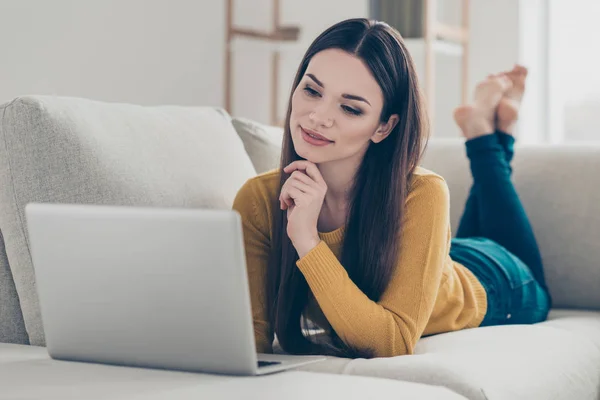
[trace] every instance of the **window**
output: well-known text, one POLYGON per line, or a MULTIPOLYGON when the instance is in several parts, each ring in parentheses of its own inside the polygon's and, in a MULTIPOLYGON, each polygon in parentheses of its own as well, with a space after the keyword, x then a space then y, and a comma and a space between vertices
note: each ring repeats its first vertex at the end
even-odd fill
POLYGON ((548 123, 550 141, 555 143, 579 141, 600 141, 600 132, 598 128, 600 117, 600 46, 598 42, 600 35, 600 2, 592 0, 548 0, 548 123))

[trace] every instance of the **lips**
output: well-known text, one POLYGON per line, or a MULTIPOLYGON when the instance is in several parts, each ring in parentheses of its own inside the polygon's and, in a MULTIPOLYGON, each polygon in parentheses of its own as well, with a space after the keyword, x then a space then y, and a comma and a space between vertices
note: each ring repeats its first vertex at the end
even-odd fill
POLYGON ((309 129, 304 128, 301 126, 300 125, 301 130, 302 130, 308 135, 319 140, 332 143, 333 141, 314 131, 309 129))
POLYGON ((300 130, 302 139, 303 139, 305 143, 307 143, 312 146, 321 147, 328 146, 332 144, 334 142, 327 140, 323 140, 315 138, 301 127, 300 130))

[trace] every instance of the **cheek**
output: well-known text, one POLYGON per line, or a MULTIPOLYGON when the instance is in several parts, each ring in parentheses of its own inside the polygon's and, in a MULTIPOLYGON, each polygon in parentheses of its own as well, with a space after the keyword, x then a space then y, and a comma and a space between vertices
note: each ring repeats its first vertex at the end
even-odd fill
POLYGON ((294 91, 291 99, 292 115, 302 115, 307 112, 309 106, 309 102, 304 94, 300 88, 294 91))
POLYGON ((377 123, 370 118, 366 117, 358 118, 348 118, 343 119, 343 123, 338 125, 343 133, 342 137, 346 143, 363 143, 369 140, 377 128, 377 123))
POLYGON ((295 131, 295 127, 298 125, 302 115, 304 106, 303 104, 302 95, 298 89, 292 94, 290 105, 291 105, 290 124, 290 129, 292 133, 292 137, 295 131))

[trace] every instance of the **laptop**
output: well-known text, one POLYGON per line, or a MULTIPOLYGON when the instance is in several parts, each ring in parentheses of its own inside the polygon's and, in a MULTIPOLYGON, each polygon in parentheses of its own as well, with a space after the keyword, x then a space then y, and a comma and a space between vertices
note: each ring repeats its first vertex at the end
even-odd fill
POLYGON ((48 354, 55 359, 163 369, 235 375, 259 375, 276 372, 324 360, 323 356, 302 356, 271 354, 257 354, 252 317, 241 220, 236 210, 218 210, 38 203, 29 203, 26 207, 26 220, 48 354))

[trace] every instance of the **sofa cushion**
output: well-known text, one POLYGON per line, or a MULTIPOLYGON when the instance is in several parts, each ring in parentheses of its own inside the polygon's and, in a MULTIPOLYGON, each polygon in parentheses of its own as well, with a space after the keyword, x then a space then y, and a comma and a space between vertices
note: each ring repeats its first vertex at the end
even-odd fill
POLYGON ((349 360, 332 357, 322 363, 300 367, 308 371, 382 377, 434 385, 442 385, 470 399, 587 399, 600 399, 600 376, 598 366, 600 362, 600 312, 574 312, 559 310, 551 310, 548 321, 532 325, 510 325, 483 327, 435 335, 423 338, 418 342, 413 355, 386 358, 349 360))
POLYGON ((488 398, 482 388, 480 387, 466 375, 434 356, 424 355, 407 355, 390 358, 358 359, 348 359, 333 357, 328 357, 325 361, 311 365, 299 367, 300 370, 323 373, 373 377, 412 382, 448 388, 454 392, 472 400, 487 400, 488 398))
POLYGON ((19 301, 11 271, 8 262, 2 233, 0 230, 0 342, 6 343, 29 344, 29 339, 25 327, 19 301))
POLYGON ((236 377, 213 374, 191 373, 153 369, 131 368, 89 363, 57 361, 49 359, 46 350, 32 346, 0 345, 0 386, 2 390, 2 398, 19 399, 120 399, 124 400, 145 399, 254 399, 258 400, 281 399, 345 399, 384 398, 396 393, 402 399, 466 400, 465 398, 444 387, 429 386, 415 383, 362 377, 321 374, 297 371, 288 371, 256 377, 236 377))
MULTIPOLYGON (((550 321, 533 325, 514 325, 496 326, 472 329, 424 338, 415 353, 434 357, 440 361, 440 365, 450 368, 480 386, 488 398, 530 399, 534 398, 573 399, 597 399, 600 395, 600 376, 598 368, 600 364, 600 349, 592 340, 574 331, 556 328, 550 321)), ((600 321, 600 312, 591 312, 586 316, 589 321, 600 321)), ((549 317, 551 321, 555 318, 552 311, 549 317)), ((600 330, 596 330, 596 336, 600 336, 600 330)), ((580 322, 572 321, 575 325, 580 322)))
MULTIPOLYGON (((522 145, 517 141, 513 162, 513 181, 531 222, 542 255, 547 283, 553 298, 553 308, 600 309, 600 245, 600 189, 600 145, 587 143, 555 145, 535 144, 522 145)), ((452 232, 456 233, 472 180, 464 147, 464 139, 436 139, 430 141, 421 165, 443 176, 448 184, 451 196, 451 214, 452 232)))
MULTIPOLYGON (((553 309, 550 313, 548 319, 540 324, 543 326, 567 330, 582 337, 582 340, 588 340, 595 344, 600 351, 600 312, 594 311, 579 310, 553 309)), ((600 373, 600 365, 598 369, 600 373)))
POLYGON ((248 119, 233 117, 232 122, 233 125, 244 144, 245 149, 253 163, 256 170, 259 174, 279 167, 280 161, 282 141, 283 139, 283 128, 274 126, 265 125, 248 119))
POLYGON ((107 103, 83 99, 47 96, 28 96, 18 98, 0 107, 0 228, 4 236, 8 260, 20 301, 24 320, 31 344, 43 345, 44 341, 24 215, 25 204, 31 202, 74 203, 84 204, 229 209, 238 190, 246 180, 255 175, 255 171, 239 137, 233 128, 228 114, 219 109, 204 107, 162 106, 148 107, 127 104, 107 103))

